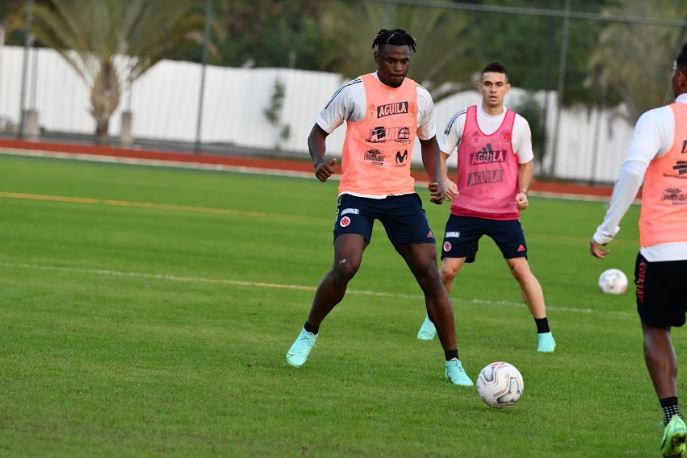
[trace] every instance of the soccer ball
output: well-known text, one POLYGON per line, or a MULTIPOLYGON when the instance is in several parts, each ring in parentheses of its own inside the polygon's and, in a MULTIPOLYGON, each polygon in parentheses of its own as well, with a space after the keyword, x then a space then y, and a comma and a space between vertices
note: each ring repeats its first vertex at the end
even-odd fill
POLYGON ((621 270, 613 268, 604 271, 601 274, 598 281, 599 287, 604 294, 613 294, 617 295, 626 293, 628 285, 628 278, 621 270))
POLYGON ((477 389, 481 399, 489 406, 500 409, 514 405, 520 398, 524 389, 524 384, 522 376, 516 367, 508 363, 502 362, 493 362, 482 369, 477 379, 477 389))

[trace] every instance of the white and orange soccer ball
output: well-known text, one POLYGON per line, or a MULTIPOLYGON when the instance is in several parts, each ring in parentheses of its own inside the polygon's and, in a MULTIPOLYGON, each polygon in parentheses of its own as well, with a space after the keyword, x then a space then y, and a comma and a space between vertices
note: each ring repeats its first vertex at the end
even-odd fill
POLYGON ((599 287, 603 293, 616 295, 623 294, 627 291, 628 285, 628 278, 621 270, 613 268, 601 272, 598 282, 599 287))
POLYGON ((481 399, 489 406, 495 408, 505 408, 513 405, 521 398, 524 388, 524 382, 522 376, 516 367, 508 363, 502 362, 493 362, 483 368, 479 374, 476 385, 481 399))

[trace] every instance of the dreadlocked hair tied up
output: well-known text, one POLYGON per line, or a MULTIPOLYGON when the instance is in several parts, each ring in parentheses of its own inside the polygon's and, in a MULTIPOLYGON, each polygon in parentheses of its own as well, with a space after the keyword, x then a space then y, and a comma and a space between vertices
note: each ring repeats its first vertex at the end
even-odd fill
POLYGON ((372 44, 372 49, 377 49, 377 51, 382 52, 385 45, 404 46, 408 46, 414 53, 416 49, 416 42, 412 35, 402 29, 395 29, 389 30, 385 29, 381 29, 377 34, 372 44))

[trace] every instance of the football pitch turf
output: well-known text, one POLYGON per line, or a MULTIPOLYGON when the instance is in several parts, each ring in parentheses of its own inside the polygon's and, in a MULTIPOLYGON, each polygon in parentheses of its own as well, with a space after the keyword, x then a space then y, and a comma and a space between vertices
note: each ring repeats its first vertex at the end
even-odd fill
MULTIPOLYGON (((604 269, 617 266, 631 278, 637 246, 637 207, 631 208, 605 262, 588 254, 588 240, 605 211, 605 203, 533 198, 523 218, 532 268, 542 284, 557 345, 555 354, 537 354, 535 327, 504 261, 492 241, 483 238, 476 263, 463 268, 453 290, 461 358, 473 381, 482 367, 493 361, 507 361, 520 369, 526 383, 523 398, 511 409, 495 410, 484 405, 474 389, 453 387, 443 380, 443 355, 438 341, 422 342, 414 338, 425 312, 419 288, 377 222, 372 242, 346 296, 323 324, 317 345, 303 369, 288 367, 283 357, 306 318, 316 285, 330 266, 337 183, 291 178, 4 156, 0 164, 0 456, 511 456, 515 457, 658 456, 661 413, 643 362, 641 332, 631 290, 624 296, 604 296, 598 291, 597 278, 604 269)), ((429 205, 426 192, 420 190, 432 228, 440 239, 449 207, 429 205)), ((687 340, 682 329, 673 333, 679 358, 687 340)))

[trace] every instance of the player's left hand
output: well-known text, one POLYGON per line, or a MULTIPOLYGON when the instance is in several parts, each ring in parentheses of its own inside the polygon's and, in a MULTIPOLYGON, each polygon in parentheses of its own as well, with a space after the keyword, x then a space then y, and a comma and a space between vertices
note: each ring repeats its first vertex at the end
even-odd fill
POLYGON ((527 194, 524 192, 518 192, 515 197, 516 205, 519 211, 520 210, 526 210, 529 204, 527 194))
POLYGON ((428 189, 430 193, 430 201, 435 204, 441 205, 444 199, 444 194, 442 188, 438 182, 430 182, 428 185, 428 189))
POLYGON ((593 239, 590 239, 590 251, 593 256, 600 259, 604 259, 605 257, 610 251, 609 249, 605 248, 605 244, 600 244, 593 239))

